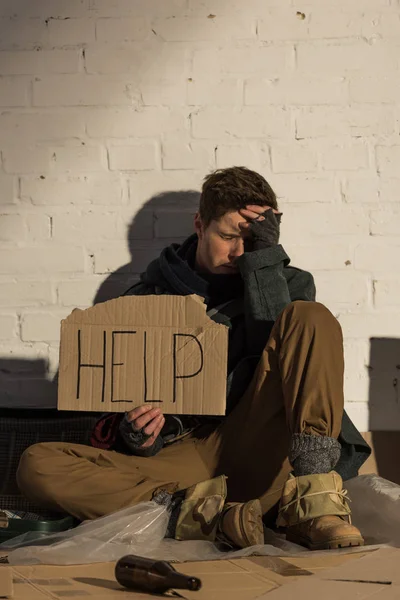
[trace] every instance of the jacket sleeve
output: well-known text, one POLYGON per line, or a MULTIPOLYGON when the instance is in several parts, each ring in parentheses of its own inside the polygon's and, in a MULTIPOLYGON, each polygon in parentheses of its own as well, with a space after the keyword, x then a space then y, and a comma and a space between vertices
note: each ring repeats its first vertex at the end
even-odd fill
POLYGON ((315 300, 315 286, 311 273, 288 267, 290 259, 281 245, 274 246, 251 252, 245 252, 237 261, 244 283, 244 293, 246 328, 247 350, 251 355, 261 354, 268 338, 274 322, 283 309, 291 302, 295 300, 315 300))

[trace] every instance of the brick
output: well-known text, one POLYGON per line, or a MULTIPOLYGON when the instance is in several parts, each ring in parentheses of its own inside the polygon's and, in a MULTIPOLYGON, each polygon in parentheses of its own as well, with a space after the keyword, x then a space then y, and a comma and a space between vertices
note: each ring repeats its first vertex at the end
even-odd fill
POLYGON ((117 170, 128 171, 135 170, 150 170, 157 169, 160 161, 159 156, 160 151, 156 142, 144 142, 135 144, 127 145, 109 146, 108 151, 110 170, 117 170))
POLYGON ((177 80, 186 74, 186 50, 173 44, 166 44, 154 39, 149 41, 120 44, 97 44, 88 45, 85 51, 85 65, 88 73, 125 74, 133 73, 137 81, 158 81, 164 79, 171 81, 177 80))
POLYGON ((53 149, 53 170, 57 172, 92 172, 101 171, 107 168, 107 156, 106 149, 100 146, 81 146, 59 147, 53 149))
POLYGON ((101 110, 91 111, 87 117, 87 132, 90 137, 124 138, 128 137, 153 137, 168 133, 176 134, 185 129, 186 126, 184 114, 173 111, 163 107, 145 107, 140 112, 133 110, 101 110))
POLYGON ((141 41, 147 38, 149 35, 153 35, 151 31, 151 27, 147 19, 142 17, 130 18, 124 17, 126 18, 101 18, 96 21, 96 38, 98 42, 117 43, 124 42, 141 41))
POLYGON ((200 188, 205 173, 201 172, 186 170, 181 171, 165 171, 152 173, 150 178, 148 173, 144 172, 140 172, 130 175, 129 182, 131 204, 138 206, 162 194, 168 194, 170 198, 176 197, 176 201, 188 197, 188 202, 192 202, 192 191, 200 188))
POLYGON ((214 149, 198 142, 187 143, 170 141, 165 141, 162 146, 162 168, 166 170, 173 169, 177 170, 184 169, 199 169, 210 170, 215 167, 214 149))
POLYGON ((0 306, 20 307, 52 304, 54 301, 51 284, 48 282, 15 281, 11 282, 4 282, 0 283, 0 306))
POLYGON ((383 240, 377 237, 370 237, 367 243, 358 245, 355 249, 355 260, 354 265, 357 270, 363 270, 375 273, 397 271, 398 267, 398 258, 400 251, 400 242, 391 242, 383 240))
POLYGON ((66 177, 29 179, 23 178, 21 181, 21 197, 30 201, 35 205, 51 206, 68 205, 122 205, 126 203, 127 195, 124 182, 118 174, 104 173, 92 173, 79 177, 66 177))
POLYGON ((309 15, 304 19, 300 19, 293 7, 284 9, 270 9, 267 14, 265 10, 263 18, 258 21, 258 39, 269 42, 274 41, 303 40, 309 38, 309 15))
POLYGON ((351 203, 375 203, 379 201, 379 180, 377 176, 371 173, 353 173, 347 175, 343 187, 343 192, 346 202, 351 203))
POLYGON ((353 253, 349 245, 341 243, 323 243, 319 242, 317 243, 304 245, 286 246, 290 254, 292 265, 312 272, 319 270, 325 271, 330 270, 335 270, 346 269, 346 261, 352 261, 352 257, 353 253), (323 247, 323 252, 320 251, 323 247))
POLYGON ((385 173, 385 175, 381 176, 380 185, 380 191, 379 195, 382 202, 399 202, 400 179, 392 178, 388 177, 385 173))
POLYGON ((271 149, 272 170, 277 173, 304 172, 314 171, 317 167, 317 155, 314 149, 307 144, 297 142, 285 145, 279 144, 273 144, 271 149))
POLYGON ((400 281, 398 277, 390 277, 381 278, 374 280, 374 307, 378 309, 400 309, 400 281))
MULTIPOLYGON (((353 373, 348 371, 345 375, 344 380, 344 394, 350 405, 353 404, 363 404, 368 402, 369 390, 370 384, 369 375, 367 369, 362 370, 364 371, 353 373)), ((368 409, 368 404, 366 404, 366 408, 368 409)), ((369 426, 366 431, 370 430, 369 426)))
POLYGON ((301 109, 299 109, 296 118, 296 137, 299 139, 319 137, 344 136, 361 137, 365 137, 382 134, 392 134, 395 129, 395 115, 392 107, 371 106, 365 105, 353 106, 346 107, 325 107, 319 106, 301 109))
POLYGON ((50 19, 48 23, 48 40, 50 45, 55 47, 66 46, 73 46, 81 44, 87 44, 95 41, 95 23, 93 20, 78 18, 74 19, 50 19))
POLYGON ((20 214, 2 214, 0 217, 0 241, 12 242, 19 243, 25 241, 34 242, 47 240, 50 236, 50 219, 47 215, 37 214, 22 213, 20 214))
POLYGON ((0 30, 2 33, 0 40, 0 49, 6 49, 19 48, 23 49, 32 48, 48 43, 48 31, 45 22, 41 19, 30 19, 20 18, 16 19, 4 18, 0 18, 0 30))
POLYGON ((310 39, 331 39, 362 37, 365 31, 365 25, 364 20, 366 16, 359 10, 351 12, 325 9, 321 10, 316 9, 312 9, 310 13, 308 32, 310 39))
MULTIPOLYGON (((91 0, 91 4, 90 8, 94 15, 109 17, 113 17, 118 14, 119 17, 143 15, 148 15, 149 11, 149 4, 148 0, 135 0, 135 3, 130 0, 91 0)), ((157 15, 168 14, 166 15, 178 14, 186 8, 187 0, 171 0, 167 3, 163 0, 152 0, 151 9, 153 14, 157 15)))
MULTIPOLYGON (((362 273, 358 273, 353 270, 341 271, 336 272, 332 271, 326 272, 316 271, 315 276, 315 281, 317 292, 317 300, 329 306, 334 303, 335 308, 356 310, 364 307, 368 304, 370 287, 371 287, 369 279, 362 273)), ((320 249, 323 250, 322 244, 320 249)))
POLYGON ((276 107, 266 107, 262 108, 254 107, 244 107, 240 110, 208 107, 200 110, 196 113, 192 115, 192 129, 193 137, 205 139, 213 139, 217 138, 222 141, 231 139, 232 137, 247 138, 276 138, 280 139, 289 137, 291 132, 290 114, 284 109, 276 107))
POLYGON ((108 212, 97 213, 89 211, 84 213, 70 213, 55 215, 52 217, 53 227, 53 237, 56 242, 77 242, 89 240, 97 240, 102 239, 106 240, 113 239, 117 239, 117 214, 108 212))
POLYGON ((17 196, 16 190, 17 186, 17 181, 14 177, 0 173, 0 206, 3 206, 15 204, 17 196))
POLYGON ((222 77, 226 75, 233 75, 249 77, 258 75, 264 77, 271 75, 278 77, 289 68, 292 62, 292 48, 283 46, 259 46, 261 47, 225 48, 220 50, 210 49, 194 51, 192 76, 195 81, 198 76, 203 78, 206 72, 210 78, 222 77))
POLYGON ((28 105, 29 101, 30 79, 21 77, 0 77, 0 106, 5 107, 20 107, 28 105))
POLYGON ((28 242, 42 242, 50 238, 51 234, 51 220, 49 216, 45 214, 29 213, 23 214, 27 224, 27 238, 28 242))
POLYGON ((2 375, 11 376, 18 374, 27 375, 28 373, 33 374, 42 374, 46 373, 48 364, 48 348, 45 344, 37 343, 30 343, 23 344, 19 341, 11 341, 7 344, 0 344, 0 360, 2 363, 2 375))
POLYGON ((378 171, 386 175, 397 175, 398 171, 398 167, 400 156, 400 145, 395 145, 391 146, 377 146, 376 151, 378 171))
MULTIPOLYGON (((361 432, 368 432, 371 428, 369 414, 368 395, 361 396, 358 388, 357 394, 356 401, 345 401, 345 409, 348 415, 357 428, 361 432)), ((346 393, 346 399, 348 397, 346 393)))
POLYGON ((235 16, 222 16, 216 15, 213 19, 208 18, 204 15, 203 17, 192 17, 188 16, 178 17, 173 16, 161 19, 155 19, 152 24, 152 29, 164 40, 168 42, 215 41, 219 42, 228 40, 255 39, 256 35, 256 19, 246 16, 240 19, 235 16))
MULTIPOLYGON (((344 7, 347 11, 352 9, 359 10, 360 8, 360 4, 359 0, 304 0, 301 6, 317 6, 319 10, 322 7, 333 7, 331 8, 344 7)), ((388 7, 390 3, 390 0, 363 0, 362 5, 362 9, 373 8, 381 8, 388 7)))
POLYGON ((191 14, 199 14, 207 16, 211 13, 212 14, 232 15, 234 13, 240 15, 243 13, 247 14, 251 13, 259 17, 265 15, 266 8, 288 6, 291 4, 291 0, 247 0, 245 3, 241 0, 232 0, 228 3, 224 0, 203 0, 199 3, 198 0, 189 0, 189 8, 191 14))
POLYGON ((243 102, 243 84, 241 80, 235 78, 225 79, 218 81, 201 78, 199 79, 193 79, 188 82, 187 89, 187 101, 188 105, 197 105, 201 106, 208 105, 216 106, 221 105, 235 105, 240 106, 243 102))
POLYGON ((60 338, 60 332, 61 320, 68 316, 70 309, 62 310, 58 309, 58 310, 51 309, 44 312, 34 311, 36 312, 24 312, 21 319, 21 339, 25 342, 58 341, 60 338))
POLYGON ((140 92, 141 100, 144 106, 182 106, 186 105, 187 87, 187 81, 183 78, 172 82, 165 81, 161 87, 157 83, 145 82, 141 83, 140 88, 140 92))
POLYGON ((68 50, 51 50, 13 51, 15 52, 0 51, 0 62, 3 75, 46 75, 54 73, 77 73, 79 69, 81 54, 79 50, 73 49, 68 50))
POLYGON ((61 139, 78 138, 84 135, 85 131, 83 116, 75 113, 26 113, 15 112, 0 114, 0 144, 9 144, 11 139, 15 143, 27 144, 37 141, 41 141, 61 139))
POLYGON ((396 205, 395 209, 388 209, 380 208, 380 210, 374 210, 370 212, 371 226, 371 235, 396 236, 400 236, 400 212, 396 205))
POLYGON ((125 265, 128 272, 136 272, 140 273, 142 269, 139 267, 143 266, 143 257, 138 267, 131 264, 130 255, 126 242, 111 242, 106 245, 98 244, 92 244, 90 248, 94 258, 94 273, 99 274, 111 273, 125 265))
POLYGON ((344 72, 357 70, 374 71, 380 72, 398 68, 399 64, 399 60, 395 51, 389 44, 377 43, 371 45, 365 42, 353 44, 340 44, 321 45, 317 47, 313 44, 309 44, 299 45, 297 49, 297 66, 299 70, 308 73, 317 73, 343 75, 344 72))
POLYGON ((0 5, 0 15, 12 17, 21 15, 26 18, 35 18, 51 17, 55 18, 76 17, 85 16, 89 8, 89 0, 68 0, 67 4, 64 0, 42 0, 28 3, 24 0, 3 0, 0 5))
POLYGON ((139 102, 139 92, 134 83, 129 83, 126 78, 122 79, 112 78, 105 76, 79 74, 77 75, 66 75, 42 77, 33 83, 33 106, 97 106, 106 105, 114 106, 123 105, 130 106, 139 102))
POLYGON ((320 202, 327 203, 334 202, 339 194, 338 188, 334 181, 329 177, 323 177, 315 175, 279 174, 274 174, 271 178, 271 182, 279 198, 289 202, 320 202))
POLYGON ((245 105, 252 105, 278 104, 282 105, 314 105, 326 104, 331 105, 348 103, 348 82, 342 77, 315 77, 306 74, 302 76, 294 74, 289 77, 284 76, 268 79, 264 79, 257 77, 248 80, 245 84, 245 105))
POLYGON ((102 278, 98 277, 94 278, 79 280, 61 281, 57 286, 57 292, 58 304, 71 307, 87 308, 91 306, 97 291, 102 283, 102 278))
POLYGON ((331 241, 335 241, 334 237, 341 236, 350 236, 363 235, 367 236, 369 233, 369 220, 368 213, 362 206, 341 204, 328 204, 315 202, 304 204, 293 204, 284 209, 283 213, 281 229, 289 243, 301 244, 305 240, 320 241, 322 246, 329 236, 331 241))
POLYGON ((44 247, 35 247, 13 248, 9 250, 4 249, 0 249, 0 274, 6 274, 16 276, 23 273, 29 273, 34 276, 40 274, 58 273, 63 272, 67 273, 82 272, 85 267, 85 258, 82 248, 77 248, 70 245, 65 246, 55 245, 44 247))
POLYGON ((23 146, 20 144, 9 148, 5 146, 2 152, 3 160, 3 168, 7 173, 18 174, 43 173, 48 173, 51 165, 51 152, 49 148, 37 146, 23 146))
POLYGON ((119 216, 122 218, 117 222, 117 229, 118 239, 128 238, 127 239, 130 246, 139 240, 152 240, 154 236, 154 210, 156 210, 159 205, 163 205, 163 200, 150 202, 148 206, 141 207, 139 211, 132 215, 133 207, 119 212, 119 216))
POLYGON ((400 75, 398 71, 393 72, 372 76, 355 74, 351 76, 349 83, 350 98, 353 102, 368 103, 396 103, 400 93, 400 75))
POLYGON ((193 213, 178 211, 157 211, 155 218, 155 237, 163 239, 164 238, 170 239, 181 238, 186 238, 194 232, 194 211, 193 213))
POLYGON ((0 339, 7 340, 11 339, 16 337, 18 324, 18 320, 16 314, 0 314, 0 339))
POLYGON ((356 314, 346 313, 340 316, 340 320, 344 335, 348 338, 360 338, 362 339, 374 337, 400 337, 400 323, 398 319, 393 319, 393 314, 382 312, 371 313, 363 312, 356 314))
POLYGON ((265 162, 269 164, 269 156, 268 147, 262 143, 260 146, 258 142, 252 143, 245 142, 240 144, 234 144, 230 145, 224 144, 219 144, 216 148, 216 168, 223 168, 242 165, 254 170, 259 171, 265 166, 265 162))
POLYGON ((322 168, 326 170, 349 170, 368 169, 369 165, 369 156, 368 147, 363 143, 342 143, 338 144, 325 144, 320 150, 320 160, 322 168))
POLYGON ((9 241, 17 243, 26 239, 26 224, 23 218, 19 215, 14 214, 12 215, 6 215, 2 214, 0 218, 0 241, 9 241))

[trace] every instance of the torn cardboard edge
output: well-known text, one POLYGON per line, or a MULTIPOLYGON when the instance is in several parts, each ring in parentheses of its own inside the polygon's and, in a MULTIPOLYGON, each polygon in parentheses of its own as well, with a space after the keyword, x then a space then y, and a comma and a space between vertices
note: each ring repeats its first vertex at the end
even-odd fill
POLYGON ((226 406, 226 388, 228 341, 228 328, 211 320, 206 313, 206 305, 201 297, 194 295, 184 296, 153 295, 149 296, 127 296, 101 303, 85 310, 75 309, 61 324, 60 361, 58 391, 58 409, 65 410, 112 412, 125 412, 143 404, 160 407, 165 414, 224 415, 226 406))

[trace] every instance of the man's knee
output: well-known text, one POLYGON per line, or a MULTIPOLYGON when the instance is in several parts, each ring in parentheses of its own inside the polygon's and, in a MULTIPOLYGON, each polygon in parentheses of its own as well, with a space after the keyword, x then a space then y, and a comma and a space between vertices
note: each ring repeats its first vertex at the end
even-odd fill
POLYGON ((51 459, 54 454, 54 443, 49 443, 38 443, 31 446, 26 449, 21 456, 16 475, 16 480, 19 488, 26 496, 36 498, 46 496, 51 486, 50 476, 46 472, 46 462, 51 459))
POLYGON ((286 306, 283 312, 287 314, 290 318, 300 322, 318 325, 332 325, 340 329, 340 326, 338 321, 325 305, 319 302, 303 301, 298 300, 292 302, 286 306))

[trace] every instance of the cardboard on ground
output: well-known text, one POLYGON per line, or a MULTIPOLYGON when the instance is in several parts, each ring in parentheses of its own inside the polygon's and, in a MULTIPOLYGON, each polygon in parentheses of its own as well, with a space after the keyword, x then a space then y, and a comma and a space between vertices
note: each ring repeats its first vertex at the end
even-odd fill
POLYGON ((182 296, 153 295, 123 297, 96 305, 86 310, 75 309, 61 324, 61 331, 58 406, 60 410, 73 410, 111 412, 124 412, 143 404, 159 407, 167 414, 225 415, 226 392, 228 329, 223 325, 215 323, 206 315, 206 307, 202 299, 196 295, 182 296))
MULTIPOLYGON (((336 600, 340 599, 377 600, 397 600, 400 596, 399 569, 400 549, 385 548, 369 552, 348 553, 344 551, 338 552, 306 553, 302 555, 281 557, 269 556, 250 556, 246 558, 211 561, 188 562, 174 565, 176 569, 188 575, 199 577, 202 581, 202 589, 196 593, 184 590, 169 591, 165 597, 189 600, 306 600, 336 600)), ((37 565, 31 566, 12 566, 0 565, 0 596, 17 600, 60 600, 66 598, 77 600, 132 600, 149 599, 154 596, 122 588, 115 580, 113 562, 82 565, 58 566, 37 565), (13 579, 13 591, 11 585, 13 579)))

